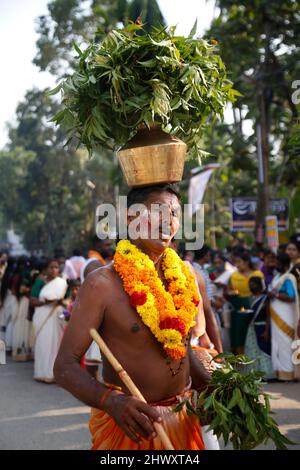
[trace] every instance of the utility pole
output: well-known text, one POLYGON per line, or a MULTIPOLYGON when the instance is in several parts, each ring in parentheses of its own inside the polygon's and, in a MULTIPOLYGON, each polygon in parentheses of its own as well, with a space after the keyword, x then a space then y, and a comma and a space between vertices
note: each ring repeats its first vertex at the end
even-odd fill
POLYGON ((257 80, 258 98, 257 102, 258 108, 257 141, 258 169, 258 184, 257 203, 256 226, 255 234, 257 241, 263 243, 265 238, 265 232, 266 216, 270 214, 270 201, 269 178, 269 158, 270 154, 269 145, 270 119, 269 113, 272 100, 272 89, 269 85, 271 74, 270 57, 271 53, 270 44, 270 24, 268 19, 265 24, 265 55, 264 60, 259 69, 256 79, 257 80))
POLYGON ((269 160, 268 133, 263 130, 262 132, 262 125, 258 123, 257 128, 257 145, 258 167, 257 208, 256 219, 256 240, 262 243, 264 242, 265 230, 265 220, 266 216, 270 214, 269 207, 269 187, 268 174, 269 160))

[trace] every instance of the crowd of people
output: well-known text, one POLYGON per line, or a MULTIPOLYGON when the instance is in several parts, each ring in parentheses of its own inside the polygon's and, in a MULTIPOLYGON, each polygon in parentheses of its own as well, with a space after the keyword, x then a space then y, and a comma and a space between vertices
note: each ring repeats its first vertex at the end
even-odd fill
POLYGON ((271 250, 259 245, 251 248, 247 247, 243 240, 238 240, 224 252, 211 250, 206 245, 193 253, 189 252, 185 255, 193 264, 194 268, 202 274, 211 306, 221 330, 223 347, 224 351, 231 351, 237 354, 245 354, 255 361, 251 367, 264 372, 267 380, 292 381, 297 378, 294 365, 292 361, 292 345, 297 336, 300 338, 299 303, 300 273, 300 246, 293 236, 288 244, 280 245, 276 254, 271 250))
MULTIPOLYGON (((79 250, 75 250, 70 258, 66 258, 61 250, 57 250, 54 257, 24 257, 14 258, 5 253, 0 254, 0 281, 1 285, 0 308, 0 340, 4 341, 7 354, 11 354, 14 361, 27 361, 34 360, 34 379, 48 383, 54 382, 53 367, 66 326, 71 314, 78 290, 86 275, 92 270, 102 266, 112 259, 113 253, 111 242, 106 240, 102 241, 95 238, 92 249, 88 251, 87 258, 83 257, 79 250)), ((93 344, 82 360, 82 366, 87 368, 91 374, 95 374, 101 359, 98 348, 93 344)))
MULTIPOLYGON (((177 246, 173 245, 181 257, 192 264, 197 275, 208 333, 200 336, 194 335, 192 345, 215 354, 224 351, 231 351, 237 354, 244 353, 255 361, 252 366, 265 372, 267 380, 295 381, 294 366, 291 359, 291 347, 296 335, 300 336, 299 310, 300 264, 300 246, 293 236, 288 244, 280 246, 277 253, 259 245, 249 248, 244 240, 236 239, 225 251, 213 250, 205 245, 199 250, 192 252, 180 252, 177 246), (219 329, 219 336, 209 331, 212 315, 219 329)), ((48 383, 54 382, 53 367, 67 323, 70 318, 79 287, 89 273, 111 261, 114 255, 113 244, 108 240, 100 240, 95 237, 92 247, 84 257, 79 250, 75 250, 70 258, 66 258, 62 251, 57 250, 53 258, 20 257, 16 259, 3 252, 0 257, 0 278, 1 286, 0 309, 0 339, 4 340, 7 353, 12 355, 13 361, 25 361, 34 360, 34 379, 48 383)), ((96 378, 101 358, 98 347, 93 342, 80 363, 96 378)))

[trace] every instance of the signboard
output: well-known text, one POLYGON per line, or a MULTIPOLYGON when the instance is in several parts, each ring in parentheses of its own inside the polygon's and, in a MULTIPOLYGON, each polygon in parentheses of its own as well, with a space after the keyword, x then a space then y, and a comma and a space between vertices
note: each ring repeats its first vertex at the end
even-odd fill
MULTIPOLYGON (((253 232, 255 229, 256 212, 257 202, 255 198, 247 197, 237 197, 231 199, 232 225, 232 232, 253 232)), ((270 200, 270 211, 272 215, 277 217, 278 225, 278 231, 281 232, 288 229, 288 198, 275 198, 270 200)))
POLYGON ((276 254, 279 245, 278 224, 277 217, 275 216, 267 216, 266 219, 266 232, 267 244, 276 254))

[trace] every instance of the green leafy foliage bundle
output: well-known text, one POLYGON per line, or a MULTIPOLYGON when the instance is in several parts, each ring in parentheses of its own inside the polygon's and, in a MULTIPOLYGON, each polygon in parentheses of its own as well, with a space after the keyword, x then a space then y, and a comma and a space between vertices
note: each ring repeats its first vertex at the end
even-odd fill
POLYGON ((78 55, 76 69, 72 75, 58 85, 52 93, 63 92, 62 109, 54 116, 54 121, 65 126, 68 130, 70 138, 74 137, 91 151, 99 146, 116 149, 125 144, 143 123, 149 127, 154 124, 158 124, 166 131, 182 139, 188 145, 191 156, 201 154, 201 137, 204 125, 209 121, 222 116, 226 103, 234 100, 236 93, 227 77, 225 67, 217 51, 217 42, 194 38, 195 27, 188 38, 175 35, 175 28, 155 30, 150 34, 144 34, 141 24, 131 24, 124 29, 111 31, 100 44, 91 43, 83 53, 75 44, 78 55))
POLYGON ((205 390, 193 397, 192 401, 184 401, 175 407, 174 411, 180 411, 185 405, 189 414, 197 415, 202 425, 209 425, 211 429, 218 438, 223 437, 225 445, 231 440, 234 450, 250 450, 261 444, 266 444, 269 439, 273 441, 277 449, 283 450, 293 443, 281 433, 276 422, 272 417, 272 413, 270 405, 270 396, 263 391, 263 373, 253 369, 243 374, 243 366, 247 366, 252 362, 246 356, 223 353, 215 358, 223 358, 222 366, 213 371, 209 385, 205 390))

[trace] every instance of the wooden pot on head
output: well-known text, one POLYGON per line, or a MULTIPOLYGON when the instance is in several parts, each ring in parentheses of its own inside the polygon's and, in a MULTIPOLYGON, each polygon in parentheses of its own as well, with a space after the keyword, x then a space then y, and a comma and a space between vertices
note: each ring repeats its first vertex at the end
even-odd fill
POLYGON ((187 150, 186 144, 181 140, 162 131, 158 125, 149 129, 145 127, 138 130, 137 134, 117 153, 124 176, 129 187, 139 187, 165 183, 170 182, 178 182, 182 180, 184 166, 187 150))

